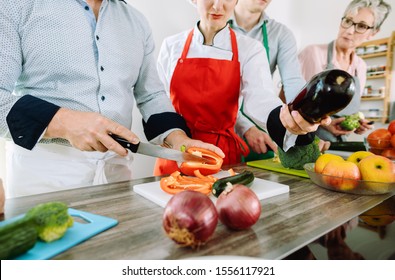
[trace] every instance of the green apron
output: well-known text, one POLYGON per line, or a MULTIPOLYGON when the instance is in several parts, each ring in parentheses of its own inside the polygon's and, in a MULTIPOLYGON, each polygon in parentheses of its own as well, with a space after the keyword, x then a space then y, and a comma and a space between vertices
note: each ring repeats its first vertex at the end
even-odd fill
MULTIPOLYGON (((259 154, 254 152, 248 144, 244 136, 243 139, 246 142, 250 149, 250 153, 246 157, 242 156, 242 162, 245 162, 257 160, 272 158, 274 157, 274 152, 270 150, 267 152, 263 154, 259 154)), ((263 42, 266 52, 269 64, 270 66, 270 60, 269 49, 268 40, 267 29, 266 25, 268 20, 264 20, 264 24, 262 26, 263 42)), ((243 109, 243 103, 240 110, 240 112, 252 122, 254 123, 257 128, 265 132, 267 132, 265 130, 261 128, 252 121, 248 116, 244 114, 243 109)), ((231 28, 232 26, 232 22, 230 19, 229 24, 231 28)), ((270 149, 269 146, 268 149, 270 149)))

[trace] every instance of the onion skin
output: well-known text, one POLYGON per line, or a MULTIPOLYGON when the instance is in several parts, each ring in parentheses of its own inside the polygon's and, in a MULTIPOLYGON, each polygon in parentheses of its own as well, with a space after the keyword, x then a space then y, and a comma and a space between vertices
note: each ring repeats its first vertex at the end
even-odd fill
POLYGON ((255 193, 250 189, 244 185, 238 184, 232 185, 230 184, 221 194, 218 198, 216 202, 216 206, 218 213, 220 221, 229 228, 236 230, 241 230, 249 228, 255 224, 258 220, 260 216, 261 212, 261 205, 259 200, 255 193))
POLYGON ((186 190, 176 194, 170 199, 165 208, 163 216, 163 227, 168 237, 177 243, 182 246, 195 248, 203 244, 211 237, 214 232, 218 222, 218 214, 215 205, 208 196, 196 191, 186 190))

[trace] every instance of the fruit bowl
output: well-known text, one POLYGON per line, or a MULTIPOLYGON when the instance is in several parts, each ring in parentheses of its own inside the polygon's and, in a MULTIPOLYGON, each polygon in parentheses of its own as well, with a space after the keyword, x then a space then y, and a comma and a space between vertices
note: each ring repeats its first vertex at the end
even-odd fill
POLYGON ((315 163, 306 163, 304 166, 305 171, 309 176, 312 182, 321 187, 329 190, 346 193, 366 195, 376 195, 388 193, 395 192, 395 182, 391 183, 375 182, 371 181, 359 180, 350 179, 316 173, 314 170, 315 163), (342 187, 335 186, 337 185, 342 185, 342 187))

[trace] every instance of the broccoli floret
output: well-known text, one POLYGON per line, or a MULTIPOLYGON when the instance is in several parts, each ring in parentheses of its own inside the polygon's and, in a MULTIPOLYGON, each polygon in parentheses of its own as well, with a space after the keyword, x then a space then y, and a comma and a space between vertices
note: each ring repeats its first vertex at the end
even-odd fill
POLYGON ((360 120, 364 119, 364 117, 363 113, 359 112, 354 114, 346 116, 344 121, 341 122, 340 125, 343 129, 351 131, 352 130, 359 128, 360 124, 360 120))
POLYGON ((67 205, 61 202, 50 202, 46 203, 40 204, 30 209, 26 214, 26 218, 32 218, 36 226, 38 233, 38 237, 42 240, 46 242, 51 242, 55 240, 59 239, 64 235, 68 228, 72 226, 74 221, 72 217, 69 214, 67 205))
POLYGON ((314 141, 308 145, 300 146, 296 146, 292 147, 286 152, 279 147, 278 148, 278 155, 281 163, 284 167, 289 168, 302 170, 305 163, 315 162, 321 153, 319 149, 318 142, 319 144, 319 138, 315 137, 314 141))

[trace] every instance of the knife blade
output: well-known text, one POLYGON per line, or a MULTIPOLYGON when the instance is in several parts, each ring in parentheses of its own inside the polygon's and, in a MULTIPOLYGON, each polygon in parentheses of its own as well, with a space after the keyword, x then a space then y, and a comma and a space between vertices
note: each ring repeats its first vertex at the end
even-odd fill
POLYGON ((165 148, 158 145, 154 145, 149 143, 140 142, 137 144, 130 143, 130 142, 123 138, 113 134, 109 135, 123 147, 130 150, 131 152, 136 153, 142 154, 154 157, 177 161, 180 162, 192 161, 201 163, 205 163, 208 161, 204 158, 189 153, 183 152, 168 148, 165 148))

